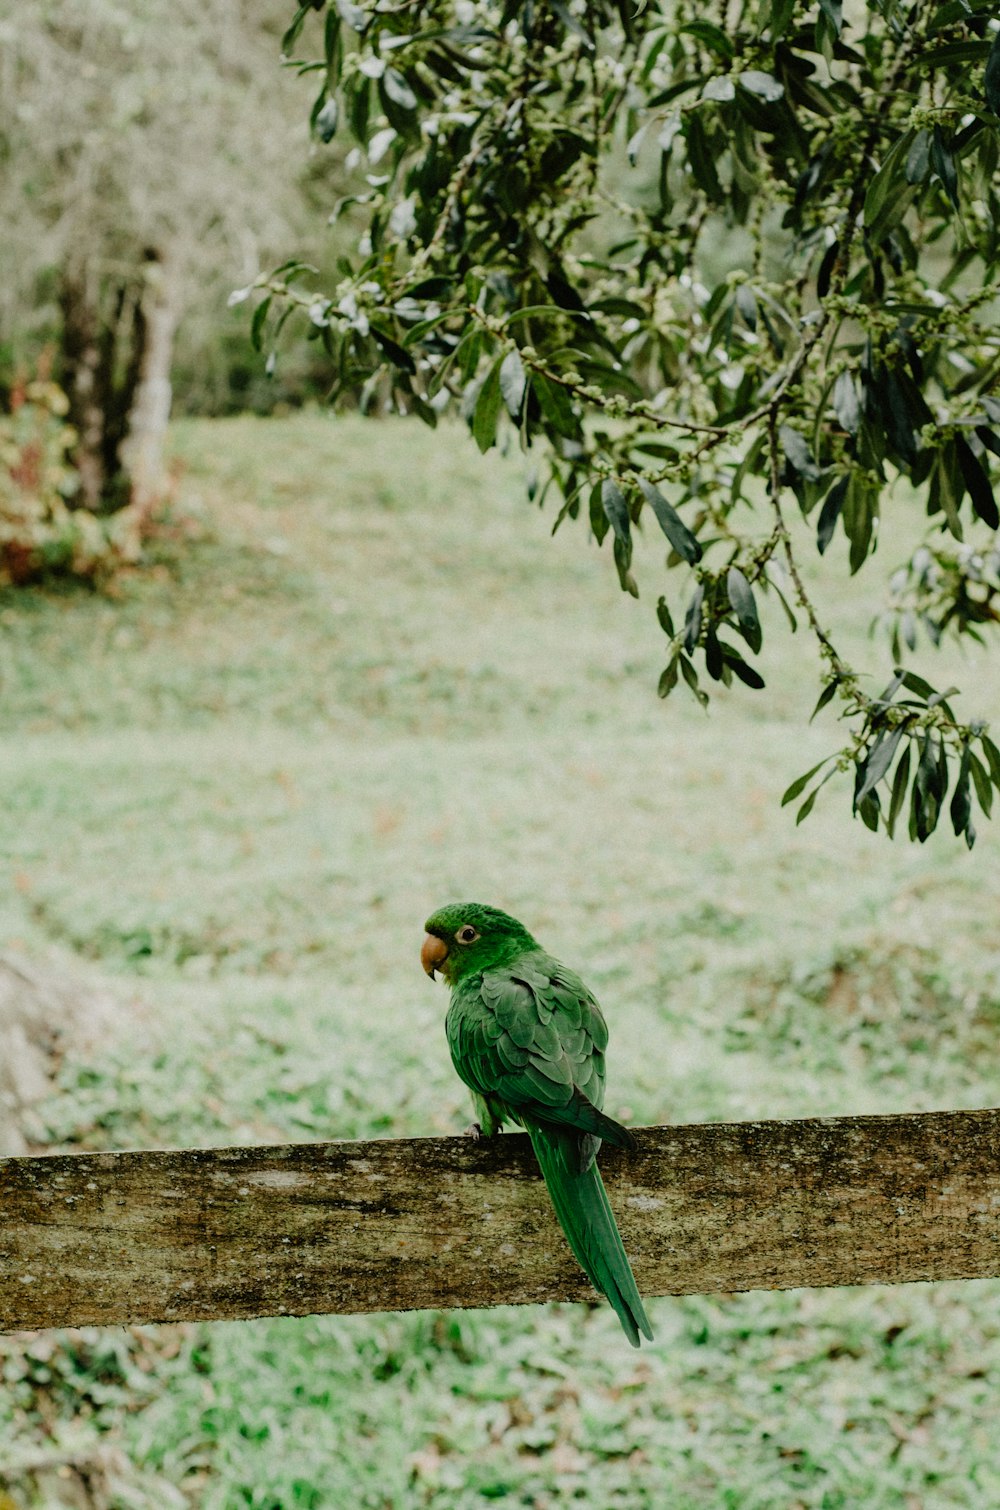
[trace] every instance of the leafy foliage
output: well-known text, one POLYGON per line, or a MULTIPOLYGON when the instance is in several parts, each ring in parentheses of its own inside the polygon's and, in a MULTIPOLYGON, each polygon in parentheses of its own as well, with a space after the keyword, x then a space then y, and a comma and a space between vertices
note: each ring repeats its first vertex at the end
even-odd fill
MULTIPOLYGON (((894 478, 907 478, 925 500, 934 552, 1000 525, 991 476, 1000 447, 996 271, 1000 254, 1000 34, 986 0, 905 6, 882 0, 847 21, 837 1, 768 0, 713 19, 692 5, 638 7, 610 0, 538 8, 508 0, 392 6, 312 3, 300 6, 283 41, 292 67, 321 76, 311 120, 321 142, 341 128, 353 137, 361 188, 336 208, 359 224, 358 253, 331 294, 302 291, 303 266, 291 263, 267 281, 254 332, 262 340, 272 301, 303 309, 331 356, 335 395, 377 396, 431 424, 455 402, 483 451, 512 431, 525 449, 541 449, 535 496, 557 500, 556 524, 582 515, 600 543, 609 532, 621 588, 638 597, 631 532, 650 513, 670 544, 666 564, 688 579, 659 600, 658 620, 669 642, 661 697, 683 682, 705 704, 710 682, 761 689, 758 595, 772 593, 805 613, 826 664, 826 701, 838 696, 852 732, 833 769, 854 770, 856 814, 893 830, 883 797, 910 790, 911 834, 922 840, 935 828, 957 762, 950 816, 971 846, 970 756, 983 734, 913 672, 904 703, 870 696, 824 631, 804 585, 783 507, 788 496, 815 526, 818 552, 835 551, 853 574, 871 557, 894 478), (299 60, 307 18, 321 10, 323 58, 299 60)), ((994 618, 992 577, 942 571, 917 614, 927 626, 965 630, 994 618)))
POLYGON ((151 523, 143 510, 131 504, 111 517, 98 517, 87 509, 73 507, 79 485, 78 475, 68 457, 76 437, 73 427, 67 423, 68 400, 62 389, 45 376, 14 388, 7 415, 0 412, 0 585, 18 584, 59 574, 97 583, 141 557, 143 538, 151 523))

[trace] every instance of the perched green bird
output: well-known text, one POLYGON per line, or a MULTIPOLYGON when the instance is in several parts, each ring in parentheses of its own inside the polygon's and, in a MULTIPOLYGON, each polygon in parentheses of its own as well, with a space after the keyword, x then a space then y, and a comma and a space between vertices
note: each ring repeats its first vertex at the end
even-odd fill
POLYGON ((471 1091, 480 1133, 493 1137, 506 1121, 520 1123, 529 1135, 557 1216, 573 1253, 596 1288, 608 1297, 632 1346, 639 1346, 639 1333, 653 1337, 595 1160, 602 1139, 622 1148, 635 1147, 630 1131, 603 1113, 607 1028, 598 1003, 578 976, 544 951, 518 921, 498 909, 479 903, 447 905, 428 918, 420 960, 429 976, 440 970, 452 989, 445 1031, 456 1070, 471 1091))

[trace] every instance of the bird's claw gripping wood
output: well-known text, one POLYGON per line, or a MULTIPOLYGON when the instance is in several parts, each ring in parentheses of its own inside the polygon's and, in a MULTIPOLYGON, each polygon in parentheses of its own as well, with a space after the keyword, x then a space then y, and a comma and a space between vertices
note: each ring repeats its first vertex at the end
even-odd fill
POLYGON ((635 1146, 630 1132, 603 1112, 607 1028, 600 1007, 579 976, 545 953, 521 924, 497 908, 469 903, 447 905, 428 918, 421 954, 422 967, 433 978, 439 971, 452 988, 445 1028, 455 1068, 470 1089, 478 1118, 473 1136, 492 1136, 507 1122, 516 1122, 527 1130, 558 1219, 573 1252, 588 1278, 610 1301, 631 1344, 638 1346, 640 1333, 653 1337, 595 1160, 603 1139, 627 1149, 635 1146))

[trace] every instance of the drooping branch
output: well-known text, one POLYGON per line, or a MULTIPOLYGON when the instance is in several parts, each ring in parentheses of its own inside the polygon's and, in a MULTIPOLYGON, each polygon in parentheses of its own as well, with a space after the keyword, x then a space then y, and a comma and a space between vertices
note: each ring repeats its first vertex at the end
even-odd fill
MULTIPOLYGON (((363 193, 343 202, 360 223, 359 258, 333 296, 305 286, 299 263, 260 280, 252 331, 263 348, 295 307, 317 328, 334 364, 336 395, 374 396, 431 424, 454 406, 483 451, 511 433, 533 456, 533 497, 557 500, 555 525, 582 516, 600 545, 608 535, 621 588, 637 597, 649 587, 648 569, 632 571, 633 527, 653 515, 670 544, 656 617, 669 642, 660 696, 683 684, 704 704, 714 683, 765 688, 756 664, 764 636, 754 592, 782 592, 773 568, 781 558, 821 656, 820 710, 833 701, 850 725, 832 769, 855 772, 854 812, 889 833, 907 798, 912 837, 926 839, 944 810, 971 845, 970 771, 984 813, 1000 788, 1000 748, 901 658, 920 624, 930 640, 989 627, 990 566, 922 573, 918 613, 902 608, 890 638, 895 668, 883 693, 869 687, 818 619, 785 512, 793 497, 831 571, 856 574, 871 560, 889 487, 902 477, 928 510, 933 560, 944 560, 940 534, 962 543, 966 527, 1000 530, 990 470, 1000 453, 1000 401, 994 393, 1000 341, 985 319, 1000 263, 1000 49, 984 0, 961 7, 870 7, 860 13, 768 0, 716 22, 686 6, 628 8, 593 0, 572 11, 485 0, 468 27, 433 2, 416 28, 409 13, 364 0, 346 16, 322 1, 326 63, 313 119, 336 95, 369 168, 363 193)), ((289 49, 307 21, 303 6, 285 40, 289 49)))

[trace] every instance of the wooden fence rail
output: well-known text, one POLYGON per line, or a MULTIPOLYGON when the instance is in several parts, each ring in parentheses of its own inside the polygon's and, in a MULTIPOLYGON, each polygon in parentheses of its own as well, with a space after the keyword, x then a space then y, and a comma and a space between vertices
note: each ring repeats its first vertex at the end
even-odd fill
MULTIPOLYGON (((592 1297, 556 1225, 526 1137, 506 1135, 491 1142, 446 1138, 48 1156, 0 1159, 0 1329, 488 1305, 592 1297)), ((941 1113, 647 1128, 639 1131, 634 1155, 604 1147, 600 1161, 641 1291, 653 1295, 1000 1276, 1000 1109, 941 1113)))

